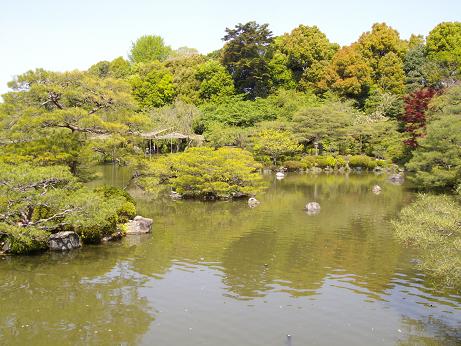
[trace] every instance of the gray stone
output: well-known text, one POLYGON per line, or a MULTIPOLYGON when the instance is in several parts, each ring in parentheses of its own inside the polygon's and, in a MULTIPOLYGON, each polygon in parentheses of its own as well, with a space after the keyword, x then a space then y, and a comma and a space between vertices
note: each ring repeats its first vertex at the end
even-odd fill
POLYGON ((3 241, 5 242, 0 243, 0 253, 4 253, 5 254, 9 253, 11 249, 10 248, 10 244, 8 240, 3 241))
POLYGON ((250 208, 254 208, 260 204, 260 203, 256 198, 252 197, 248 199, 248 205, 250 208))
POLYGON ((121 240, 123 238, 123 234, 122 231, 119 230, 113 233, 109 236, 102 238, 103 243, 104 242, 115 241, 121 240))
POLYGON ((182 199, 182 195, 174 191, 173 190, 170 194, 170 197, 175 200, 179 200, 182 199))
POLYGON ((306 212, 310 215, 318 214, 319 213, 321 208, 319 203, 315 202, 308 202, 310 203, 306 204, 305 208, 304 208, 306 212))
POLYGON ((380 186, 378 185, 374 185, 372 188, 372 192, 375 194, 380 194, 382 190, 380 186))
POLYGON ((139 234, 151 233, 151 228, 153 221, 152 219, 141 217, 143 216, 137 216, 133 219, 135 220, 130 221, 126 224, 127 228, 126 235, 139 234))
POLYGON ((393 174, 389 176, 389 181, 393 184, 397 185, 401 185, 404 181, 404 175, 400 173, 398 174, 393 174))
POLYGON ((79 236, 75 232, 70 231, 60 232, 50 235, 48 243, 50 250, 55 251, 66 251, 75 249, 80 247, 81 245, 79 236))
POLYGON ((315 174, 319 174, 322 173, 323 169, 322 171, 322 168, 318 167, 312 167, 311 170, 311 172, 315 174))

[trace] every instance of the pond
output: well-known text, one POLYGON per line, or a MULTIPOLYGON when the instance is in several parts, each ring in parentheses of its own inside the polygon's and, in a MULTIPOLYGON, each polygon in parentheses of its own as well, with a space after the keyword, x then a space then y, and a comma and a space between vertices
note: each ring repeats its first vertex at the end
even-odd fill
MULTIPOLYGON (((68 254, 52 253, 28 257, 0 257, 0 345, 63 345, 68 344, 121 345, 268 345, 281 346, 287 344, 287 335, 291 335, 291 345, 412 345, 416 344, 455 345, 461 343, 461 297, 459 293, 438 288, 422 273, 414 268, 419 254, 400 245, 394 238, 389 223, 415 196, 404 187, 388 183, 385 176, 367 175, 313 175, 289 174, 281 181, 271 175, 265 176, 271 188, 257 197, 262 202, 257 208, 249 208, 245 200, 216 202, 174 201, 162 196, 152 200, 134 190, 140 214, 154 219, 153 233, 146 236, 129 236, 121 242, 98 246, 88 246, 68 254), (322 210, 316 215, 309 215, 302 209, 308 201, 319 201, 322 210), (382 193, 376 196, 370 190, 374 184, 382 185, 382 193)), ((108 166, 103 168, 104 176, 100 181, 122 186, 129 182, 129 172, 108 166)))

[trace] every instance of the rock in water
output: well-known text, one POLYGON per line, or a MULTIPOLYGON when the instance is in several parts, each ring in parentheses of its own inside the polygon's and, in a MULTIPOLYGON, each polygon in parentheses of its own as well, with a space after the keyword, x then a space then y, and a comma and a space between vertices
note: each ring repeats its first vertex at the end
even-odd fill
POLYGON ((4 243, 0 243, 0 254, 7 254, 9 253, 11 249, 10 248, 10 244, 8 240, 7 239, 4 243))
POLYGON ((372 188, 372 192, 375 194, 380 194, 382 190, 380 186, 378 185, 374 185, 372 188))
POLYGON ((175 200, 179 200, 182 199, 182 195, 174 191, 173 190, 170 194, 170 197, 175 200))
POLYGON ((127 235, 134 234, 141 234, 150 233, 153 220, 149 218, 145 218, 141 216, 137 216, 133 219, 135 220, 130 221, 125 225, 127 225, 127 229, 126 233, 127 235))
POLYGON ((399 174, 393 174, 390 176, 389 177, 389 181, 393 184, 397 185, 401 185, 404 181, 404 175, 401 173, 397 173, 399 174))
POLYGON ((66 251, 75 249, 80 247, 81 245, 79 236, 75 232, 69 231, 63 231, 65 232, 60 232, 50 235, 48 243, 50 250, 55 251, 66 251))
POLYGON ((248 199, 248 204, 250 208, 253 208, 260 204, 260 203, 256 198, 252 197, 248 199))
POLYGON ((108 236, 102 238, 102 242, 117 241, 122 239, 123 238, 123 234, 122 231, 118 230, 117 231, 108 236))
POLYGON ((319 203, 315 202, 308 202, 310 203, 306 204, 305 209, 309 215, 311 215, 319 213, 321 208, 319 203))

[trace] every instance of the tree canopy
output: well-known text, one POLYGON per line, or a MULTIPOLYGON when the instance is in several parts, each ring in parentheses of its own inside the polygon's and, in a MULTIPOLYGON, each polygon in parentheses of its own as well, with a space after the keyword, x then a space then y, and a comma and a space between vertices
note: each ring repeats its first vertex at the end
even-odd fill
POLYGON ((170 55, 172 51, 171 47, 165 45, 163 38, 159 36, 151 35, 146 35, 137 39, 132 45, 129 57, 132 63, 149 63, 155 61, 163 61, 167 59, 170 55))
POLYGON ((226 34, 223 39, 225 42, 222 52, 222 62, 226 67, 233 79, 236 90, 241 93, 244 93, 248 98, 253 99, 257 97, 265 97, 269 95, 271 88, 271 81, 269 63, 272 55, 271 44, 273 40, 272 33, 269 29, 267 24, 260 25, 255 22, 247 22, 249 23, 236 25, 234 29, 226 28, 226 34))

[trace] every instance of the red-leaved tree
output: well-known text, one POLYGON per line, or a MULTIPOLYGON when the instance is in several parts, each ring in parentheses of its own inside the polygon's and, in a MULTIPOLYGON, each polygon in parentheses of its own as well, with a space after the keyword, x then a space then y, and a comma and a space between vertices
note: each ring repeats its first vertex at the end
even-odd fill
POLYGON ((410 135, 409 139, 405 141, 406 145, 414 149, 417 145, 417 138, 423 136, 426 124, 426 113, 430 101, 436 93, 436 90, 432 88, 425 88, 409 94, 405 99, 405 112, 402 119, 404 125, 405 131, 409 133, 410 135))

